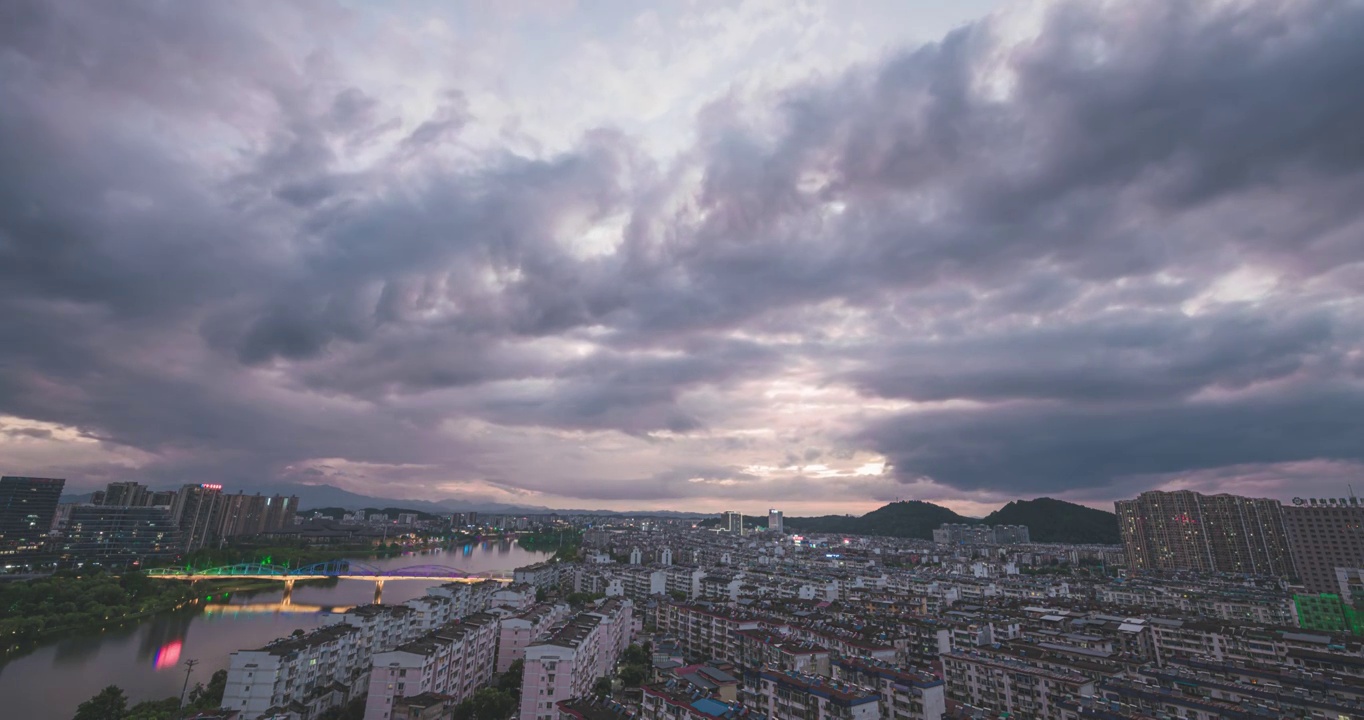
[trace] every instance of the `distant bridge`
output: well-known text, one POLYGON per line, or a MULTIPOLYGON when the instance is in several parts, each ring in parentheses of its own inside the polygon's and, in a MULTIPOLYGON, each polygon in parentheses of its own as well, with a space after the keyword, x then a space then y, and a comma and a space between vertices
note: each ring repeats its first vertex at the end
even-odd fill
POLYGON ((291 586, 295 581, 337 578, 368 581, 381 583, 387 580, 435 580, 473 583, 491 580, 510 583, 509 572, 488 572, 472 573, 458 568, 442 565, 419 565, 386 570, 364 563, 347 560, 334 560, 293 568, 275 564, 248 563, 209 568, 160 568, 146 571, 149 577, 174 580, 194 581, 229 578, 279 580, 291 586))

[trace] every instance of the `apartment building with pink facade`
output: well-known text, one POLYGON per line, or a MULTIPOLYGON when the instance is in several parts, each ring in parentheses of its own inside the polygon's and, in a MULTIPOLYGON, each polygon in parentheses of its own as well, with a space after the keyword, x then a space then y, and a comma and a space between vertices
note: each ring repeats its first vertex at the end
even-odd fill
POLYGON ((516 660, 525 660, 525 649, 532 643, 542 638, 553 628, 567 618, 571 611, 568 605, 563 603, 534 605, 516 614, 502 618, 499 631, 496 667, 498 673, 506 672, 516 660))
POLYGON ((587 696, 598 678, 610 675, 621 653, 630 642, 633 623, 632 602, 623 598, 613 598, 599 604, 596 608, 577 614, 543 640, 530 644, 525 650, 522 694, 518 719, 523 720, 554 720, 557 716, 557 705, 559 701, 587 696))
POLYGON ((393 720, 396 706, 405 698, 431 693, 443 696, 453 704, 462 701, 491 681, 498 636, 498 620, 496 616, 480 612, 452 622, 417 639, 389 651, 375 654, 365 713, 366 720, 393 720))

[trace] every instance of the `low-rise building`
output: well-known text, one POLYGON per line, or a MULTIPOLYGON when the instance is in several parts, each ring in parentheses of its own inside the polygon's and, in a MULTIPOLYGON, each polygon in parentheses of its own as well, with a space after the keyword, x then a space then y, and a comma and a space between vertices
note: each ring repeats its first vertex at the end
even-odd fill
POLYGON ((570 611, 568 605, 561 603, 535 605, 515 615, 505 617, 500 621, 496 667, 498 673, 506 672, 516 660, 525 660, 525 650, 530 644, 541 639, 556 625, 566 618, 570 611))
POLYGON ((928 671, 893 665, 865 658, 835 658, 832 665, 835 678, 860 686, 876 690, 880 696, 880 719, 885 720, 941 720, 946 710, 945 682, 928 671))
POLYGON ((362 632, 353 626, 341 624, 322 628, 301 636, 277 640, 259 649, 231 653, 221 709, 239 712, 241 718, 253 719, 263 717, 312 717, 332 707, 343 704, 363 692, 368 683, 369 666, 357 659, 357 642, 362 632))
POLYGON ((757 672, 757 686, 752 690, 754 707, 774 720, 875 720, 880 717, 880 696, 875 690, 841 681, 809 674, 773 671, 757 672))
POLYGON ((999 654, 971 651, 955 651, 942 655, 942 661, 948 696, 953 701, 1040 720, 1061 719, 1063 715, 1062 700, 1091 696, 1095 693, 1095 681, 1077 673, 1044 669, 1035 664, 999 654))

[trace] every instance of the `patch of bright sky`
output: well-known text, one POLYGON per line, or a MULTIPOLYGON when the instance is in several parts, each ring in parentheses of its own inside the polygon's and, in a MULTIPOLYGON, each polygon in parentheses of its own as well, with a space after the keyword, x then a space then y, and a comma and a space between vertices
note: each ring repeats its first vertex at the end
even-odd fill
POLYGON ((115 465, 135 467, 150 461, 151 455, 130 447, 103 442, 75 427, 8 415, 0 415, 0 455, 5 461, 3 470, 7 474, 56 476, 53 469, 89 465, 115 465))
POLYGON ((350 2, 360 19, 354 38, 402 39, 404 67, 389 69, 371 64, 365 71, 377 85, 387 77, 408 109, 432 112, 435 84, 464 91, 480 129, 471 134, 492 142, 513 125, 551 153, 571 146, 585 130, 604 125, 619 127, 639 138, 654 157, 667 158, 690 146, 697 111, 721 95, 769 92, 814 75, 832 76, 852 64, 874 59, 891 51, 938 39, 950 29, 985 15, 999 5, 998 0, 825 2, 813 0, 753 0, 737 3, 699 1, 651 4, 620 0, 592 2, 522 2, 451 4, 432 0, 400 6, 374 2, 350 2))
POLYGON ((1272 295, 1280 280, 1278 273, 1263 267, 1243 266, 1231 272, 1221 276, 1204 292, 1184 303, 1182 309, 1186 314, 1196 315, 1218 304, 1241 302, 1257 302, 1272 295))

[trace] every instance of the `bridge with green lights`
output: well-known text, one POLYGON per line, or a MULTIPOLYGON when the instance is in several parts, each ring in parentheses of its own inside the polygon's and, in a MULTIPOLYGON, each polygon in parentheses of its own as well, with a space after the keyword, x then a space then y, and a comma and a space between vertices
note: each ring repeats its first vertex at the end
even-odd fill
POLYGON ((471 572, 444 565, 419 565, 393 569, 383 569, 364 563, 348 560, 333 560, 294 568, 268 563, 248 563, 208 568, 161 568, 148 570, 147 575, 154 578, 187 581, 211 580, 225 578, 279 580, 291 585, 294 581, 336 578, 369 581, 381 583, 387 580, 434 580, 473 583, 486 581, 511 582, 507 572, 471 572))

